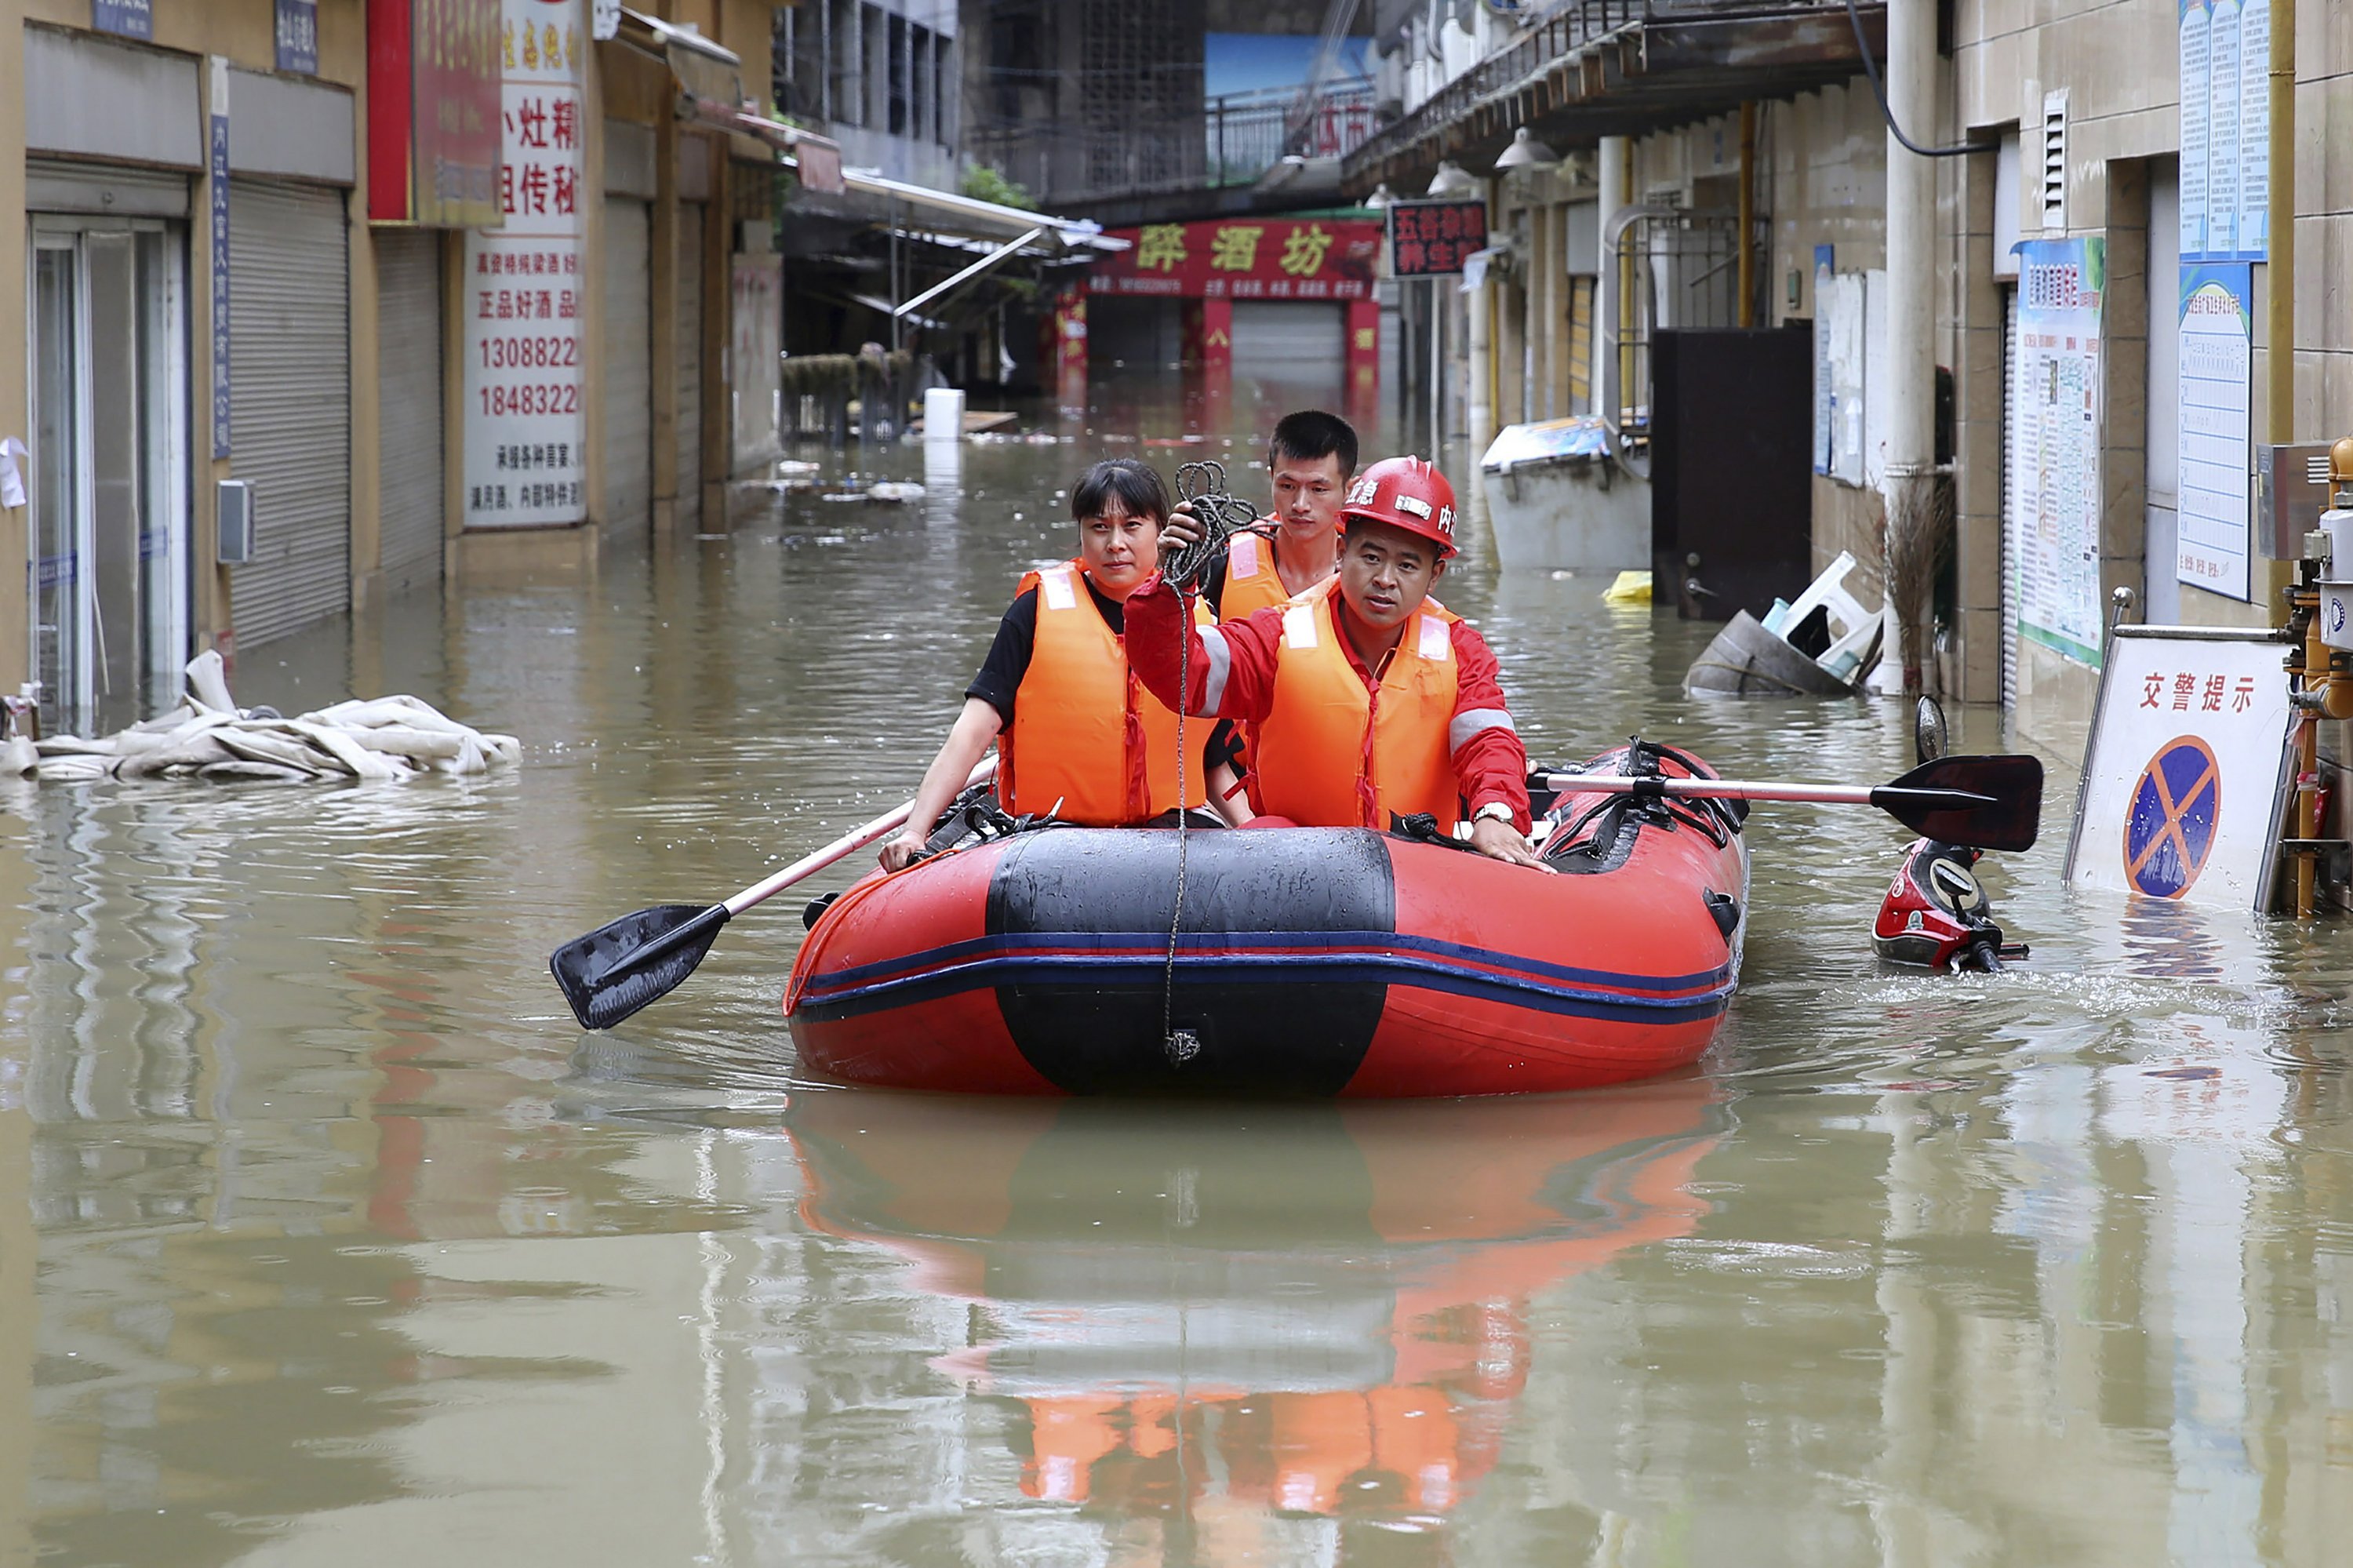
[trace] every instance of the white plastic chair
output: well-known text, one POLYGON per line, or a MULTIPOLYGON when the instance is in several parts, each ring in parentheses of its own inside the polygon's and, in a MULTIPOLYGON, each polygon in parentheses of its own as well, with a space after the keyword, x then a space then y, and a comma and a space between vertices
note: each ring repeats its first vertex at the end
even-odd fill
POLYGON ((1857 564, 1851 553, 1842 550, 1793 604, 1777 599, 1763 622, 1767 630, 1785 637, 1818 608, 1825 608, 1838 635, 1814 662, 1841 681, 1851 680, 1881 633, 1882 620, 1878 611, 1867 611, 1843 587, 1844 577, 1857 564))

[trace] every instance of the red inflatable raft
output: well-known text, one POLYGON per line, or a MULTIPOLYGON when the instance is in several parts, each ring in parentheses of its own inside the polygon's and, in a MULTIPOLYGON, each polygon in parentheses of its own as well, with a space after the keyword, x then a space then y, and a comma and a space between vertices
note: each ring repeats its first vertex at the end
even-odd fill
MULTIPOLYGON (((805 1072, 846 1082, 963 1092, 1434 1097, 1556 1091, 1638 1078, 1692 1063, 1714 1040, 1737 978, 1748 865, 1736 810, 1718 802, 1569 793, 1549 803, 1548 876, 1438 842, 1363 830, 1201 831, 1188 834, 1181 930, 1169 958, 1178 871, 1176 832, 1050 827, 976 842, 855 885, 823 910, 801 950, 784 1004, 805 1072)), ((1707 776, 1698 762, 1643 746, 1596 760, 1594 770, 1707 776)))

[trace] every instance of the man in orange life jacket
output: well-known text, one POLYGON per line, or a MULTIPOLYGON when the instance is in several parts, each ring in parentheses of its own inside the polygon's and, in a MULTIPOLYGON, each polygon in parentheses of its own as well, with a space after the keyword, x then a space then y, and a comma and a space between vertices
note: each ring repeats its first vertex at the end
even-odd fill
POLYGON ((1181 803, 1176 787, 1176 715, 1134 678, 1124 646, 1124 602, 1151 570, 1169 500, 1156 471, 1124 458, 1094 464, 1071 491, 1071 510, 1080 530, 1081 554, 1071 562, 1025 575, 955 726, 917 790, 905 832, 883 845, 880 858, 886 870, 901 870, 921 855, 934 825, 993 741, 1000 747, 997 793, 1007 810, 1093 826, 1139 826, 1182 808, 1198 810, 1214 794, 1221 812, 1237 821, 1242 813, 1224 800, 1232 784, 1230 726, 1202 724, 1192 727, 1181 803))
MULTIPOLYGON (((1211 563, 1203 595, 1222 620, 1240 620, 1261 609, 1278 605, 1331 577, 1337 561, 1339 510, 1358 459, 1358 440, 1349 423, 1322 410, 1291 412, 1277 422, 1270 439, 1267 462, 1274 502, 1273 514, 1261 522, 1275 524, 1271 540, 1253 534, 1236 534, 1224 555, 1211 563)), ((1190 507, 1180 505, 1171 516, 1189 520, 1190 507)))
MULTIPOLYGON (((1189 712, 1240 721, 1249 726, 1252 801, 1260 812, 1306 825, 1388 828, 1392 817, 1428 812, 1449 832, 1468 811, 1473 847, 1493 858, 1548 870, 1527 846, 1526 757, 1507 709, 1494 656, 1472 626, 1424 602, 1454 551, 1455 506, 1451 487, 1431 464, 1413 457, 1375 463, 1347 491, 1340 516, 1345 532, 1336 575, 1296 599, 1205 630, 1157 572, 1129 595, 1125 612, 1132 662, 1141 682, 1166 704, 1177 701, 1181 666, 1189 712)), ((1159 537, 1164 560, 1198 535, 1187 521, 1174 517, 1159 537)))

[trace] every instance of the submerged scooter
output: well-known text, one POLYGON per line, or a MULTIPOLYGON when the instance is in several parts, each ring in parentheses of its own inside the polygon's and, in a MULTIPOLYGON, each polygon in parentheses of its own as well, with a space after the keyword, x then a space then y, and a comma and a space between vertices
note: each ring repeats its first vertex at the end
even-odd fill
MULTIPOLYGON (((1871 938, 1875 951, 1883 959, 1954 972, 1998 972, 2009 961, 2029 957, 2027 944, 2005 942, 2003 931, 1991 916, 1989 898, 1972 869, 1984 852, 1973 846, 1923 838, 1912 842, 1874 921, 1871 938)), ((1921 696, 1915 716, 1915 752, 1924 765, 1946 754, 1947 720, 1934 697, 1921 696)))

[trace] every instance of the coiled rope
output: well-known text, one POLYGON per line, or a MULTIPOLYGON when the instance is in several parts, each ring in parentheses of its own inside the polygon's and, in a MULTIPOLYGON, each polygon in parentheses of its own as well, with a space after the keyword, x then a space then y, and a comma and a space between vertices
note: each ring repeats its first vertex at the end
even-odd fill
POLYGON ((1266 535, 1254 506, 1228 493, 1225 468, 1214 460, 1180 465, 1176 473, 1179 501, 1190 503, 1201 536, 1163 564, 1162 574, 1179 597, 1178 638, 1179 700, 1176 709, 1176 748, 1177 867, 1164 976, 1164 1049, 1172 1066, 1182 1066, 1199 1054, 1201 1044, 1197 1031, 1176 1029, 1173 1018, 1174 975, 1187 889, 1189 812, 1186 805, 1187 721, 1189 705, 1189 633, 1193 600, 1211 563, 1221 556, 1235 534, 1247 531, 1266 535))

